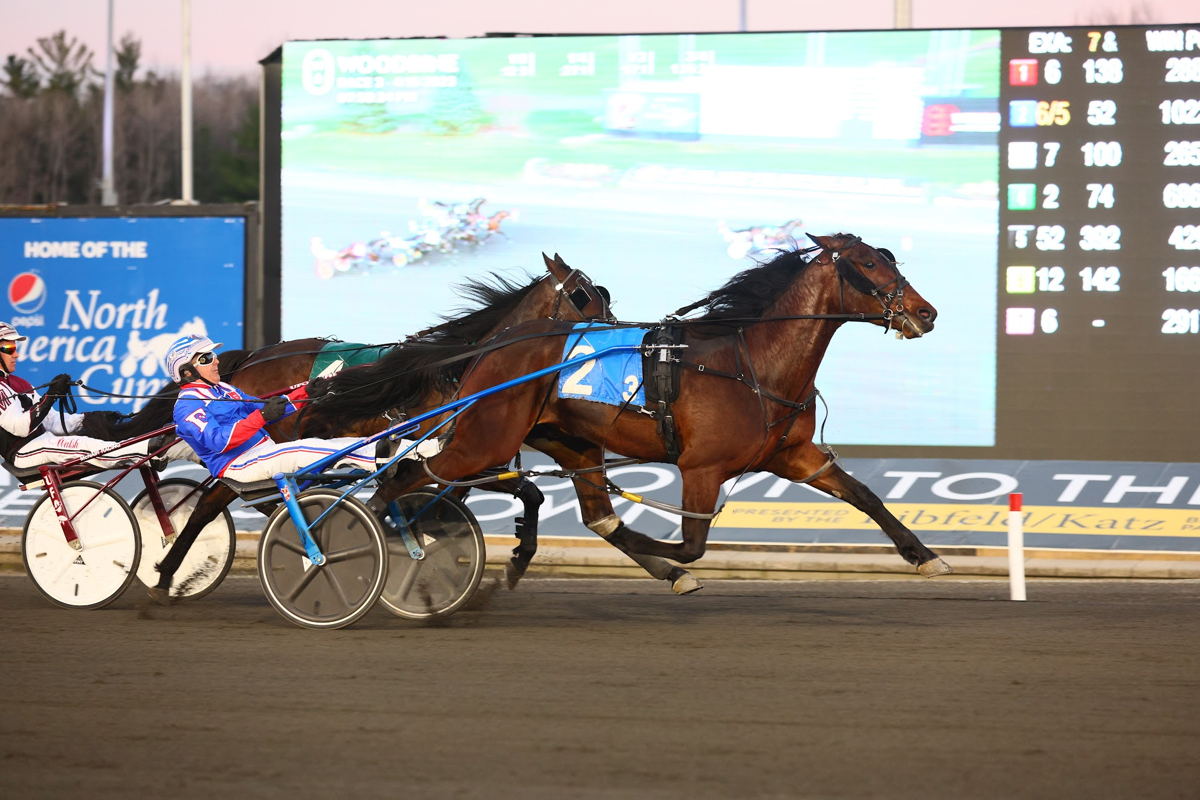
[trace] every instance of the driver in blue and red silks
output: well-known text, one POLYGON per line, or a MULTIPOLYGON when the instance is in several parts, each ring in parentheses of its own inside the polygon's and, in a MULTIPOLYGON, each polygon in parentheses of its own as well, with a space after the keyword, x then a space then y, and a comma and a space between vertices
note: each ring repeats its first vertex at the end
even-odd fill
MULTIPOLYGON (((272 440, 264 427, 297 411, 299 406, 308 399, 306 387, 262 401, 220 380, 218 358, 214 351, 221 346, 207 338, 193 335, 179 338, 168 349, 164 360, 168 374, 181 384, 173 414, 177 434, 193 448, 212 475, 245 483, 268 480, 278 473, 295 472, 328 455, 355 445, 361 445, 342 458, 342 465, 373 471, 378 458, 386 462, 399 447, 411 444, 402 440, 388 444, 386 438, 381 441, 381 452, 361 438, 302 439, 281 443, 272 440)), ((415 449, 422 456, 434 455, 441 447, 436 441, 427 441, 415 449)))
MULTIPOLYGON (((215 352, 221 345, 203 336, 183 336, 170 345, 163 360, 168 375, 181 385, 173 413, 177 435, 190 445, 213 476, 249 483, 271 479, 277 473, 295 472, 324 457, 355 445, 361 445, 344 456, 338 465, 374 471, 377 461, 387 461, 410 441, 381 439, 378 447, 359 438, 301 439, 277 444, 265 430, 266 426, 293 413, 307 400, 306 387, 264 401, 220 380, 219 360, 215 352)), ((172 580, 194 538, 178 538, 159 566, 158 585, 148 588, 149 598, 157 603, 169 605, 172 580)), ((414 452, 422 456, 434 455, 441 444, 432 440, 421 443, 414 452)))

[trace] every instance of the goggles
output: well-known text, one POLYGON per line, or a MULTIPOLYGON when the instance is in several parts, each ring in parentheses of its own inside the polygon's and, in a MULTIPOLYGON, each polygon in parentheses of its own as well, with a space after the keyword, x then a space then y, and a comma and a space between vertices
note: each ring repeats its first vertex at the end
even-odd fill
POLYGON ((18 348, 18 344, 14 341, 2 341, 0 344, 0 353, 7 354, 12 354, 17 352, 18 348))
POLYGON ((199 366, 206 366, 212 363, 216 360, 216 355, 212 352, 199 353, 193 358, 193 363, 199 366))

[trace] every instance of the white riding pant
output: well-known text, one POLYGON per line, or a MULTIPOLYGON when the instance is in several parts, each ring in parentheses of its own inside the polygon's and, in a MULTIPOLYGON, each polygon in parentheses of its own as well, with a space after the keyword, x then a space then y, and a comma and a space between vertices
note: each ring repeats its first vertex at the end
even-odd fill
MULTIPOLYGON (((362 439, 348 437, 329 439, 311 438, 279 443, 268 440, 248 450, 227 466, 221 477, 248 483, 272 479, 275 474, 295 472, 330 454, 362 442, 362 439)), ((337 465, 374 471, 375 467, 374 444, 362 446, 344 456, 337 465)))
MULTIPOLYGON (((346 437, 329 439, 311 438, 282 443, 277 443, 268 440, 248 450, 227 466, 221 477, 247 483, 271 479, 277 473, 297 472, 324 457, 365 441, 358 438, 346 437)), ((335 466, 357 468, 374 471, 376 466, 375 444, 365 444, 346 454, 335 466)), ((442 448, 439 440, 426 440, 404 457, 413 459, 435 455, 442 448)), ((400 450, 412 444, 407 440, 400 440, 400 450)))
MULTIPOLYGON (((115 442, 80 436, 56 434, 48 431, 28 442, 17 452, 13 460, 13 465, 21 470, 45 464, 59 464, 83 457, 112 446, 115 442)), ((124 466, 147 453, 148 441, 143 440, 97 457, 88 459, 89 463, 107 469, 124 466)))

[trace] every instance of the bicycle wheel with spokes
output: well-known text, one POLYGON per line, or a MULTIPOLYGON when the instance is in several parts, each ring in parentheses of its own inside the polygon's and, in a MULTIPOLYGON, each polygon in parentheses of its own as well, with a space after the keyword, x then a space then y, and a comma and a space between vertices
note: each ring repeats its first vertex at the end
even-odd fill
POLYGON ((429 490, 420 490, 401 496, 397 501, 403 520, 388 519, 383 526, 387 539, 389 568, 387 581, 379 600, 392 613, 403 618, 425 620, 452 614, 468 602, 478 588, 486 562, 486 548, 482 531, 472 512, 458 499, 429 490), (399 525, 406 525, 410 536, 424 550, 424 558, 416 560, 410 554, 399 525))
POLYGON ((311 521, 330 510, 310 531, 327 562, 317 567, 309 560, 286 504, 281 504, 271 515, 260 539, 258 553, 259 577, 268 600, 279 613, 292 622, 303 627, 322 629, 340 628, 351 624, 366 614, 377 600, 385 582, 388 567, 384 534, 378 521, 360 501, 332 489, 318 488, 302 492, 297 499, 306 520, 311 521))
POLYGON ((22 535, 21 548, 26 571, 41 594, 57 605, 69 608, 94 609, 110 604, 128 587, 136 572, 140 555, 140 542, 137 524, 124 500, 113 491, 96 482, 80 480, 64 484, 61 491, 66 513, 70 516, 81 547, 77 550, 68 543, 49 495, 42 496, 26 519, 22 535))
MULTIPOLYGON (((224 510, 201 530, 176 572, 176 580, 171 588, 171 596, 192 599, 202 597, 216 588, 226 576, 232 565, 236 549, 236 536, 233 521, 228 508, 224 510)), ((155 567, 165 556, 171 545, 166 540, 147 488, 135 498, 131 508, 141 533, 142 555, 136 577, 147 586, 156 586, 160 576, 155 567)), ((176 477, 158 481, 158 489, 176 534, 182 532, 202 494, 200 484, 188 478, 176 477)))

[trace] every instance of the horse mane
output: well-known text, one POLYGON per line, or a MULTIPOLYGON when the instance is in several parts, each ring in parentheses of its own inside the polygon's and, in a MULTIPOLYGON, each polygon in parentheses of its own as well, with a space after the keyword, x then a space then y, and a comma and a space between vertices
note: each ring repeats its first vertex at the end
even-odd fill
POLYGON ((441 315, 442 323, 414 337, 423 341, 443 341, 449 343, 456 341, 476 343, 490 332, 520 304, 542 278, 527 278, 527 282, 523 284, 513 281, 498 273, 492 273, 479 279, 455 285, 454 290, 460 295, 473 302, 473 306, 460 307, 451 315, 441 315))
POLYGON ((220 359, 220 376, 221 380, 225 381, 229 380, 256 351, 246 350, 232 350, 219 353, 220 359))
POLYGON ((456 286, 456 290, 476 304, 432 328, 411 337, 373 363, 343 370, 331 379, 328 392, 312 409, 322 419, 340 418, 354 420, 375 416, 389 409, 414 407, 432 392, 452 391, 470 360, 463 359, 446 364, 441 362, 469 352, 515 310, 541 279, 536 277, 523 286, 493 272, 489 277, 456 286))
POLYGON ((728 334, 731 327, 762 316, 787 288, 808 266, 808 249, 795 249, 781 252, 770 260, 736 274, 721 287, 711 292, 692 307, 706 307, 705 313, 688 321, 689 330, 702 336, 716 336, 728 334))

